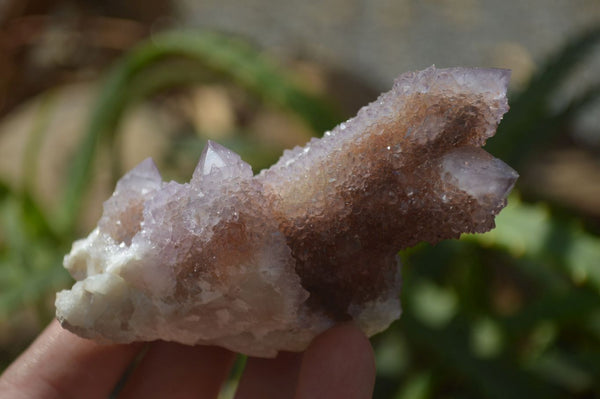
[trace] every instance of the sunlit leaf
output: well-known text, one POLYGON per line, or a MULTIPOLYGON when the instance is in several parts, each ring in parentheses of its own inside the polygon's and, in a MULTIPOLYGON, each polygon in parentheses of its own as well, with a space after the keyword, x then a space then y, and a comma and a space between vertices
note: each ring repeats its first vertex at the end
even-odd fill
POLYGON ((518 257, 522 256, 537 259, 550 265, 561 267, 575 283, 580 284, 588 282, 600 290, 600 238, 587 233, 577 224, 559 219, 551 214, 549 208, 541 204, 537 205, 531 205, 521 202, 517 196, 512 196, 509 200, 508 206, 497 216, 495 229, 485 234, 467 235, 465 239, 472 240, 486 246, 494 246, 502 248, 518 257))

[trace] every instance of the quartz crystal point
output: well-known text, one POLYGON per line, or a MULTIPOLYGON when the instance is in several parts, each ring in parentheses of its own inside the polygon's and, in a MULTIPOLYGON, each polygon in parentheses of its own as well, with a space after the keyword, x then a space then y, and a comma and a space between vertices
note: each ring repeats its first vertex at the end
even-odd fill
POLYGON ((209 142, 189 183, 164 182, 150 158, 122 177, 105 207, 97 228, 85 239, 77 241, 63 263, 77 281, 71 289, 57 293, 57 317, 64 327, 81 336, 107 342, 166 340, 184 343, 218 345, 253 356, 274 357, 279 350, 302 351, 315 335, 342 320, 354 320, 368 336, 383 330, 400 315, 400 273, 396 252, 422 241, 433 243, 469 232, 484 232, 494 227, 494 216, 502 209, 518 174, 480 148, 492 136, 508 107, 505 94, 510 72, 497 69, 431 69, 399 76, 391 90, 360 110, 357 116, 305 145, 286 152, 276 164, 254 177, 250 166, 234 153, 215 143, 209 142))

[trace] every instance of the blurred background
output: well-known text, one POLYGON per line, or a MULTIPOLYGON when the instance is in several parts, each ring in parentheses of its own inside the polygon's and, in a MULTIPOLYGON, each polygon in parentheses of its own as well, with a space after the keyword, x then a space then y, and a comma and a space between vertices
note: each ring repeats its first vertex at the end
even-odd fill
MULTIPOLYGON (((432 246, 424 245, 403 252, 403 316, 385 332, 372 338, 379 368, 374 398, 600 398, 600 77, 600 2, 596 0, 336 0, 295 2, 212 0, 197 1, 183 0, 0 0, 0 372, 15 358, 53 317, 54 292, 73 283, 61 263, 73 240, 87 234, 98 221, 104 200, 112 193, 116 179, 144 158, 152 155, 165 179, 188 181, 208 137, 239 152, 257 171, 272 164, 285 148, 301 144, 347 118, 390 86, 398 74, 432 65, 512 68, 510 110, 486 148, 522 174, 508 207, 498 216, 496 231, 432 246)), ((230 398, 243 363, 241 359, 222 395, 230 398)))

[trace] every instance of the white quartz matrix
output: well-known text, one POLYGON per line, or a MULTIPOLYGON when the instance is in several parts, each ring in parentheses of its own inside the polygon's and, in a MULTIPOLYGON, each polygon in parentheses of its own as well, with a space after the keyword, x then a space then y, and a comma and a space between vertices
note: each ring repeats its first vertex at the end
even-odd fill
POLYGON ((510 72, 498 69, 432 68, 399 76, 391 90, 360 110, 357 115, 304 146, 285 151, 278 163, 254 177, 250 166, 236 154, 215 143, 209 142, 189 183, 164 182, 151 159, 147 159, 123 177, 106 203, 98 226, 87 238, 75 242, 63 264, 77 281, 71 289, 57 293, 57 317, 64 327, 83 337, 118 343, 159 340, 216 345, 253 356, 272 357, 280 350, 303 351, 315 335, 343 320, 354 320, 369 336, 381 331, 400 316, 400 270, 395 253, 422 241, 433 243, 469 232, 484 232, 494 227, 494 217, 502 208, 518 174, 480 148, 494 133, 508 106, 505 94, 510 72))

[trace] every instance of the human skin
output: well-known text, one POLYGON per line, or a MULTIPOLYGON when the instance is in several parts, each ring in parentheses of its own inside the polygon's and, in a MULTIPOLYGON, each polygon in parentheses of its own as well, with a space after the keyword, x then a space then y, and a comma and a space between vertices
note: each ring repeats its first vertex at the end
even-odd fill
MULTIPOLYGON (((144 356, 127 380, 118 398, 186 398, 190 397, 217 398, 222 385, 230 370, 235 358, 235 353, 218 347, 202 346, 189 347, 181 344, 159 341, 147 344, 103 345, 79 337, 61 328, 57 321, 53 321, 32 344, 0 377, 0 398, 12 399, 39 398, 47 399, 70 398, 107 398, 127 368, 142 350, 146 350, 144 356)), ((364 334, 353 324, 345 323, 336 326, 316 337, 304 353, 281 352, 275 359, 249 358, 236 393, 235 399, 270 398, 340 398, 359 399, 371 397, 375 378, 375 368, 372 348, 364 334)))

